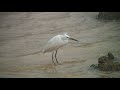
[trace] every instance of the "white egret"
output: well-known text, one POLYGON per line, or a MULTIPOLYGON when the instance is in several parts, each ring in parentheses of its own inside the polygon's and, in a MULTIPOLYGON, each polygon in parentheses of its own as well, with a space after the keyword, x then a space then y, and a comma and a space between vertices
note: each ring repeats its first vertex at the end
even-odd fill
POLYGON ((75 39, 70 37, 70 36, 67 35, 67 33, 65 33, 61 35, 57 35, 52 38, 48 41, 46 45, 42 51, 44 53, 48 52, 52 52, 52 61, 54 64, 55 65, 56 65, 54 61, 53 62, 54 51, 55 53, 55 58, 57 63, 59 64, 59 63, 56 56, 57 54, 57 50, 61 47, 65 46, 68 42, 70 40, 79 41, 75 39))

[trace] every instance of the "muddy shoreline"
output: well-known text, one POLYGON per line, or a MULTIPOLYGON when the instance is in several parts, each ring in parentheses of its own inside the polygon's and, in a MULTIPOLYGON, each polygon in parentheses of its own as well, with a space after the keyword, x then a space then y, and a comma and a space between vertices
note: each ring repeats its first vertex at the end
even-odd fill
POLYGON ((27 78, 28 77, 32 77, 37 78, 35 77, 48 78, 50 77, 55 78, 59 78, 63 77, 70 78, 70 77, 77 78, 77 77, 82 78, 100 78, 102 77, 109 78, 113 77, 114 78, 120 77, 120 72, 105 72, 94 70, 92 70, 89 68, 91 64, 95 64, 97 62, 97 58, 107 53, 108 51, 113 53, 116 57, 120 55, 120 35, 120 23, 115 21, 104 22, 96 19, 96 14, 97 16, 98 12, 0 12, 0 19, 1 17, 0 26, 0 77, 4 78, 9 77, 16 77, 20 78, 23 77, 27 78), (68 32, 68 36, 69 35, 79 40, 79 43, 73 42, 69 42, 69 44, 65 46, 58 51, 58 59, 61 64, 57 66, 53 66, 51 59, 51 53, 42 54, 40 51, 41 51, 43 47, 49 39, 58 34, 60 34, 64 32, 68 32))

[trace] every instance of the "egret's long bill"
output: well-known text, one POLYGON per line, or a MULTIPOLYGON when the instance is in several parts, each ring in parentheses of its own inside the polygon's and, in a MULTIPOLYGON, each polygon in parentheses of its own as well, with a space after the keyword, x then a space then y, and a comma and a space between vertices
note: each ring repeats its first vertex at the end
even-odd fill
POLYGON ((68 38, 71 40, 77 41, 79 41, 73 38, 68 38))

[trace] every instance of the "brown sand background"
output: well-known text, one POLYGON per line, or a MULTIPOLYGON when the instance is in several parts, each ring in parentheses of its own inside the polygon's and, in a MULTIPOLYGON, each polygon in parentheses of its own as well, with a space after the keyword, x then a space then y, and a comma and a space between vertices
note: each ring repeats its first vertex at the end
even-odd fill
POLYGON ((105 72, 91 69, 90 66, 92 64, 96 64, 99 56, 106 55, 108 51, 112 52, 116 57, 120 57, 120 22, 114 21, 105 22, 99 21, 96 18, 96 14, 97 16, 98 12, 0 12, 0 77, 3 78, 7 77, 11 78, 13 77, 22 78, 20 77, 31 78, 29 77, 36 78, 38 77, 43 78, 95 78, 99 78, 103 77, 108 78, 113 78, 120 77, 120 72, 105 72), (47 53, 45 54, 39 53, 42 49, 49 39, 58 34, 60 34, 64 32, 68 32, 68 35, 73 37, 79 40, 79 43, 72 41, 69 42, 69 44, 63 47, 59 50, 57 55, 58 59, 61 64, 61 65, 54 66, 52 63, 51 57, 52 53, 47 53))

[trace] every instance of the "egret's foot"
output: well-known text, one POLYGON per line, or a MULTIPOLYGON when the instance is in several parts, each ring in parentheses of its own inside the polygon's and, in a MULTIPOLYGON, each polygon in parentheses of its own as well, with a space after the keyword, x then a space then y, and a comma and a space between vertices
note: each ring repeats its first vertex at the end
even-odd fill
POLYGON ((54 64, 54 66, 61 65, 63 64, 60 63, 56 63, 58 64, 54 64))
POLYGON ((58 65, 63 65, 60 63, 58 63, 58 65))
POLYGON ((52 65, 57 66, 55 63, 52 65))
POLYGON ((56 59, 56 63, 59 65, 61 65, 61 63, 59 63, 56 59))

